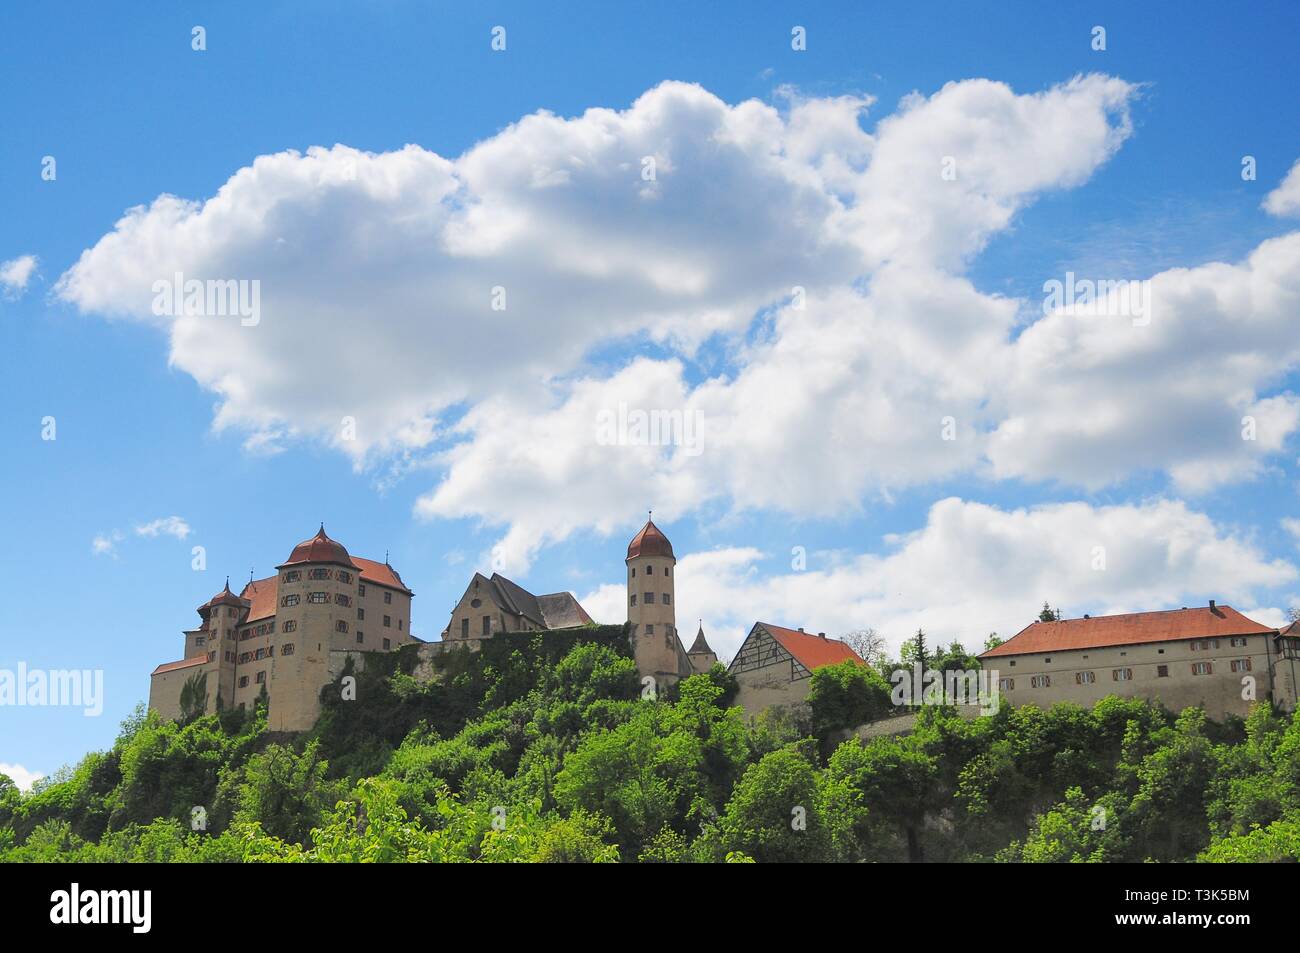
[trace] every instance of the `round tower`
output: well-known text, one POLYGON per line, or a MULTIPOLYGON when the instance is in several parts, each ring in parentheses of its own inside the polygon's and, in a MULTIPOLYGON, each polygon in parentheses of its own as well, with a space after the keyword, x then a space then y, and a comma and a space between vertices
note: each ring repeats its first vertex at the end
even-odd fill
POLYGON ((654 677, 661 688, 678 681, 682 667, 675 621, 675 557, 670 541, 652 521, 648 521, 629 544, 625 561, 627 568, 628 617, 636 662, 640 675, 654 677))

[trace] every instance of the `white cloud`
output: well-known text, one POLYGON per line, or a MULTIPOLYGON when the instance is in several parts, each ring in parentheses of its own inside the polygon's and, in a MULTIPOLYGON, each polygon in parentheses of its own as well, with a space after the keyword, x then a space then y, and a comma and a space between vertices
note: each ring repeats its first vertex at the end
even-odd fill
POLYGON ((156 537, 160 535, 169 535, 183 541, 191 532, 191 528, 185 520, 177 516, 156 519, 146 524, 135 526, 135 533, 140 536, 149 537, 156 537))
POLYGON ((1241 265, 1215 264, 1163 272, 1150 279, 1150 324, 1136 326, 1130 317, 1090 317, 1059 309, 1026 329, 1013 345, 1005 379, 993 393, 1001 418, 987 450, 997 476, 1063 481, 1095 487, 1117 481, 1138 470, 1166 470, 1182 488, 1197 491, 1255 475, 1300 426, 1300 398, 1288 392, 1267 397, 1261 393, 1300 364, 1300 338, 1295 333, 1295 315, 1300 312, 1300 232, 1261 243, 1241 265))
POLYGON ((29 770, 18 764, 0 763, 0 774, 6 775, 13 781, 19 790, 26 792, 31 790, 33 784, 43 778, 44 774, 29 770))
POLYGON ((31 277, 35 272, 38 264, 38 257, 28 254, 0 263, 0 289, 6 297, 15 298, 20 296, 26 289, 31 277))
MULTIPOLYGON (((1209 598, 1252 608, 1261 622, 1280 620, 1278 609, 1258 608, 1257 591, 1292 582, 1300 575, 1293 563, 1268 558, 1248 540, 1215 526, 1209 517, 1171 499, 1098 507, 1076 502, 1009 510, 949 497, 932 505, 924 527, 895 539, 884 554, 865 554, 819 566, 816 554, 809 554, 808 570, 772 573, 762 570, 760 553, 749 547, 680 555, 676 571, 678 624, 684 633, 693 632, 696 618, 702 616, 711 647, 728 659, 754 621, 766 621, 838 636, 853 629, 874 625, 895 649, 920 626, 934 642, 962 641, 969 649, 978 649, 991 631, 1009 637, 1031 622, 1045 599, 1069 617, 1205 604, 1209 598), (1104 570, 1098 568, 1098 546, 1104 549, 1104 570)), ((595 619, 616 622, 626 618, 624 586, 607 584, 580 599, 595 619)))
POLYGON ((592 109, 572 120, 537 112, 450 160, 416 146, 374 155, 340 145, 258 157, 203 204, 166 196, 131 211, 60 279, 56 293, 84 310, 154 321, 171 339, 171 361, 220 396, 215 426, 243 429, 250 452, 275 452, 296 438, 318 438, 364 463, 449 441, 436 457, 445 474, 415 507, 422 517, 475 518, 501 531, 490 560, 501 572, 520 572, 542 547, 582 530, 621 531, 640 500, 672 520, 704 507, 781 509, 798 517, 848 513, 901 487, 964 474, 1099 486, 1148 470, 1167 473, 1181 489, 1200 489, 1257 475, 1300 427, 1300 398, 1271 391, 1300 358, 1287 318, 1296 312, 1300 234, 1264 243, 1243 263, 1167 271, 1151 279, 1158 310, 1144 329, 1055 311, 1016 336, 1024 303, 979 291, 961 272, 1039 193, 1083 184, 1133 132, 1128 112, 1136 87, 1094 74, 1027 96, 987 79, 950 83, 929 97, 914 94, 870 132, 861 125, 870 97, 807 98, 788 92, 784 111, 753 100, 730 106, 697 85, 661 83, 625 110, 592 109), (261 279, 263 320, 253 328, 231 319, 153 315, 153 282, 174 276, 261 279), (596 415, 621 405, 681 412, 703 421, 701 453, 671 446, 610 446, 595 439, 596 415), (722 368, 702 381, 698 345, 718 333, 722 368), (506 311, 491 310, 493 287, 506 289, 506 311), (1255 441, 1241 440, 1242 417, 1255 418, 1255 441), (356 418, 356 440, 342 438, 342 418, 356 418), (636 353, 647 340, 662 346, 652 357, 636 353))
POLYGON ((109 532, 96 535, 92 541, 92 553, 97 556, 106 555, 116 558, 116 546, 123 538, 122 532, 114 530, 109 532))
POLYGON ((1300 159, 1291 168, 1280 185, 1269 194, 1263 203, 1263 208, 1275 216, 1292 216, 1300 214, 1300 159))

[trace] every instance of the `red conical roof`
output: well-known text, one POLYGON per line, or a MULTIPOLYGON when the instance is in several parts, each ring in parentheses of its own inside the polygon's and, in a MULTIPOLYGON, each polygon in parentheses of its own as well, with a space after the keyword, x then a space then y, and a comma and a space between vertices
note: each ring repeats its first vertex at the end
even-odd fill
POLYGON ((658 528, 652 521, 648 521, 630 543, 627 552, 627 560, 641 556, 653 556, 675 558, 670 541, 658 528))
POLYGON ((356 568, 344 546, 328 537, 322 524, 316 536, 295 546, 288 559, 283 565, 289 565, 301 563, 335 563, 356 568))

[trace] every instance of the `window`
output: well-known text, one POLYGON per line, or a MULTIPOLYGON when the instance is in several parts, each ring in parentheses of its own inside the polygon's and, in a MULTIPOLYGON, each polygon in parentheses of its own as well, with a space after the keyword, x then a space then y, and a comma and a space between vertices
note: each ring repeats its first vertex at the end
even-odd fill
POLYGON ((348 629, 348 625, 346 621, 338 620, 336 623, 336 632, 343 633, 347 633, 348 629))
POLYGON ((1248 672, 1252 670, 1252 663, 1250 658, 1232 660, 1230 664, 1230 670, 1233 672, 1248 672))
POLYGON ((282 631, 286 633, 295 631, 297 626, 296 620, 285 620, 282 631))
POLYGON ((666 605, 670 603, 670 594, 664 593, 662 596, 662 603, 666 605))
POLYGON ((365 615, 364 608, 358 606, 357 611, 357 621, 364 621, 365 615))
POLYGON ((195 637, 195 643, 196 647, 201 647, 206 644, 206 640, 205 636, 200 635, 195 637))
POLYGON ((389 639, 385 638, 383 641, 383 649, 388 651, 391 647, 391 643, 389 639))
POLYGON ((358 595, 362 597, 366 596, 366 587, 364 583, 359 583, 358 590, 358 595))
POLYGON ((1090 684, 1095 683, 1095 672, 1091 671, 1076 672, 1076 684, 1090 684))
POLYGON ((398 627, 399 631, 402 631, 404 626, 404 621, 400 617, 398 620, 398 627))
POLYGON ((347 607, 351 607, 351 597, 341 593, 335 593, 335 603, 342 606, 347 607))
POLYGON ((634 567, 632 568, 631 569, 631 578, 635 578, 636 574, 636 568, 634 567))
POLYGON ((301 580, 301 570, 291 570, 286 572, 283 577, 283 582, 295 582, 301 580))
POLYGON ((637 595, 633 593, 630 597, 630 605, 634 607, 637 603, 637 595))
POLYGON ((309 593, 308 602, 315 604, 324 604, 329 602, 328 593, 321 591, 309 593))
POLYGON ((646 574, 649 575, 653 574, 653 565, 646 565, 646 574))
POLYGON ((384 591, 384 600, 385 604, 391 604, 392 600, 392 593, 388 591, 384 591))
POLYGON ((352 583, 352 577, 350 573, 341 570, 337 572, 336 577, 340 582, 348 583, 352 583))
MULTIPOLYGON (((489 635, 491 630, 491 617, 487 614, 482 617, 482 635, 489 635)), ((389 624, 387 615, 385 618, 385 625, 389 624)))
MULTIPOLYGON (((386 614, 383 618, 383 627, 391 627, 391 617, 386 614)), ((485 615, 484 619, 489 619, 491 618, 485 615)))
POLYGON ((288 607, 298 605, 300 601, 300 596, 296 595, 287 595, 281 598, 281 607, 288 607))
POLYGON ((245 664, 252 661, 252 652, 245 652, 238 655, 238 660, 239 664, 245 664))
POLYGON ((288 656, 293 655, 295 646, 294 643, 286 643, 281 646, 281 656, 288 656))
POLYGON ((1219 640, 1215 639, 1216 640, 1202 640, 1199 642, 1193 642, 1191 647, 1194 651, 1198 649, 1202 651, 1207 651, 1212 648, 1217 650, 1219 647, 1219 640))
POLYGON ((243 688, 248 686, 249 682, 248 676, 241 676, 239 680, 239 687, 243 688))
POLYGON ((999 687, 1001 691, 1014 690, 1014 679, 1009 677, 1003 677, 999 679, 999 687))
POLYGON ((364 634, 359 630, 356 634, 356 642, 361 645, 364 641, 364 634))
POLYGON ((480 608, 482 604, 482 600, 478 598, 472 599, 470 604, 472 608, 480 608))
POLYGON ((331 574, 329 568, 320 567, 310 569, 309 578, 313 580, 323 580, 331 578, 331 574))
POLYGON ((259 684, 265 684, 266 680, 266 672, 267 671, 263 670, 256 673, 255 681, 259 684))
POLYGON ((644 595, 644 600, 645 604, 654 604, 655 600, 655 594, 652 592, 646 592, 644 595))
POLYGON ((1168 665, 1161 664, 1157 666, 1157 677, 1168 677, 1168 665))
POLYGON ((235 663, 235 653, 231 651, 224 651, 224 661, 230 663, 235 663))
POLYGON ((1130 681, 1133 677, 1133 672, 1131 668, 1119 668, 1112 671, 1112 677, 1114 681, 1130 681))
POLYGON ((647 635, 654 635, 654 628, 653 624, 648 624, 645 630, 647 635))
POLYGON ((1198 662, 1192 664, 1192 675, 1207 675, 1212 674, 1212 664, 1209 662, 1198 662))
POLYGON ((468 638, 469 634, 469 618, 465 618, 461 620, 461 638, 468 638))
POLYGON ((260 648, 255 651, 254 656, 254 660, 261 660, 267 657, 267 650, 264 648, 260 648))
POLYGON ((1050 676, 1045 674, 1041 675, 1035 675, 1031 677, 1031 687, 1036 688, 1041 688, 1050 687, 1050 676))
POLYGON ((1245 647, 1247 644, 1247 637, 1230 637, 1230 647, 1245 647))

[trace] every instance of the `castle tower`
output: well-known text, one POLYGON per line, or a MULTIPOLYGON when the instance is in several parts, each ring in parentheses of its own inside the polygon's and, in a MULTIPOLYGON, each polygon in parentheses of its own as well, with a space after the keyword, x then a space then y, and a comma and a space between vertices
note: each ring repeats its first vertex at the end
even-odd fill
POLYGON ((649 520, 628 546, 626 561, 627 571, 628 613, 636 665, 641 676, 653 676, 661 688, 676 682, 689 667, 679 641, 675 623, 675 585, 674 570, 676 562, 671 543, 653 522, 649 520))
POLYGON ((700 627, 694 642, 687 653, 693 672, 698 673, 706 672, 718 661, 718 657, 708 644, 703 631, 701 619, 700 627))

